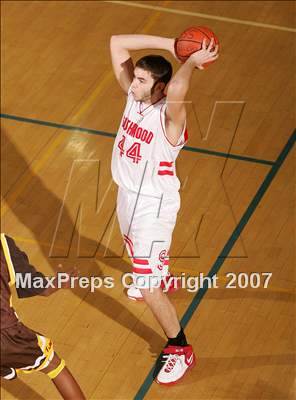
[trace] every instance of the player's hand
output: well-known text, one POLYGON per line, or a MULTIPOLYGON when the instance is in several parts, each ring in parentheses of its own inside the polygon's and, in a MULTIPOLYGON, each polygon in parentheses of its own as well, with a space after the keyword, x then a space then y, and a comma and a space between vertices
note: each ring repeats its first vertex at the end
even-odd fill
POLYGON ((170 52, 173 56, 178 62, 179 63, 181 63, 180 59, 177 56, 175 50, 175 44, 177 40, 177 39, 178 38, 174 39, 175 38, 171 39, 170 47, 169 50, 170 52))
MULTIPOLYGON (((60 289, 64 289, 73 288, 73 282, 72 277, 78 277, 79 275, 79 270, 75 267, 68 271, 67 272, 63 270, 62 264, 58 264, 57 271, 52 283, 52 286, 46 288, 41 294, 43 296, 49 296, 54 293, 60 289), (60 274, 63 273, 63 278, 66 278, 66 279, 59 280, 59 274, 60 274), (65 276, 66 273, 66 277, 65 276)), ((78 281, 78 279, 73 281, 75 285, 78 281)))
POLYGON ((193 53, 189 58, 188 57, 189 62, 193 63, 198 69, 204 69, 203 64, 214 61, 218 58, 219 54, 218 55, 219 46, 214 44, 214 39, 212 38, 208 46, 206 45, 206 41, 204 38, 202 45, 202 49, 193 53))

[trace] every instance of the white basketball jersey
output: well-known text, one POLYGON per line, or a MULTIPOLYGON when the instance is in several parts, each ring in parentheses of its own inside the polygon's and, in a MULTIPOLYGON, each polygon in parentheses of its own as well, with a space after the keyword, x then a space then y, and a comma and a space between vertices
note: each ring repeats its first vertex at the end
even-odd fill
POLYGON ((139 193, 150 196, 160 196, 164 194, 172 194, 178 192, 180 188, 180 182, 176 174, 175 162, 179 152, 186 142, 188 137, 185 123, 182 134, 177 145, 172 145, 166 137, 165 122, 166 96, 156 103, 148 106, 139 101, 134 100, 133 96, 129 89, 127 98, 127 102, 116 138, 114 144, 112 156, 112 174, 114 181, 121 187, 139 193))

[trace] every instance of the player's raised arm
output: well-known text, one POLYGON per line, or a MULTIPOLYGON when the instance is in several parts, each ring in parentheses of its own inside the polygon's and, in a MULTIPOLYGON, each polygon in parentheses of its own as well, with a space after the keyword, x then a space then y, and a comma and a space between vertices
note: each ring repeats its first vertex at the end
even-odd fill
POLYGON ((216 45, 214 51, 212 49, 214 42, 213 38, 207 47, 205 41, 203 41, 202 49, 192 54, 179 69, 170 82, 167 89, 167 98, 166 121, 166 131, 169 139, 172 144, 176 145, 180 137, 186 118, 186 112, 184 100, 188 91, 191 77, 195 68, 203 69, 203 64, 213 61, 218 58, 218 45, 216 45))
POLYGON ((113 69, 117 79, 124 92, 127 93, 133 79, 134 66, 129 51, 145 49, 158 49, 167 50, 171 52, 173 51, 174 39, 148 35, 130 34, 132 35, 114 35, 111 37, 110 46, 113 69))
POLYGON ((123 45, 122 35, 118 36, 111 36, 110 46, 111 56, 113 68, 116 78, 124 92, 127 93, 133 79, 133 74, 134 66, 129 51, 123 45))

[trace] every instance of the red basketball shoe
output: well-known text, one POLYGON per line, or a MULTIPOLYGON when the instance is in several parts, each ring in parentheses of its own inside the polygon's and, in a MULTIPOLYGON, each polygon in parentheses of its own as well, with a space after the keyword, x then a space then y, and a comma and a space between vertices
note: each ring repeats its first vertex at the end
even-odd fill
POLYGON ((184 376, 187 371, 195 366, 195 356, 191 345, 183 346, 172 346, 170 345, 163 350, 160 361, 163 365, 157 375, 155 381, 159 384, 168 385, 172 385, 178 382, 184 376))

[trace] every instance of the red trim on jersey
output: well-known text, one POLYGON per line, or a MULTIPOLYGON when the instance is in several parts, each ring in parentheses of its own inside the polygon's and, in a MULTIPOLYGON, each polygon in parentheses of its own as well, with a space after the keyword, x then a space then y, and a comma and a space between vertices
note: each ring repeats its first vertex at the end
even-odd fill
POLYGON ((159 164, 159 166, 163 166, 172 167, 173 166, 173 162, 161 161, 159 164))
POLYGON ((173 171, 165 170, 161 170, 163 171, 158 171, 158 175, 169 175, 173 176, 174 174, 174 172, 173 171))
POLYGON ((126 243, 129 248, 131 257, 133 257, 133 253, 134 255, 133 250, 131 246, 127 241, 126 243))
POLYGON ((147 259, 143 259, 133 258, 133 262, 134 264, 145 265, 149 265, 149 263, 147 259))
POLYGON ((125 236, 124 239, 124 240, 128 246, 130 251, 131 256, 133 257, 134 254, 133 249, 133 245, 131 240, 125 235, 123 236, 125 236))
POLYGON ((164 95, 164 96, 155 102, 150 104, 150 105, 143 109, 141 109, 142 101, 139 101, 139 106, 140 114, 143 115, 141 114, 147 110, 147 109, 161 101, 165 96, 166 98, 166 95, 164 95))
POLYGON ((146 269, 144 268, 140 269, 142 268, 136 268, 134 267, 132 271, 134 272, 132 273, 143 274, 151 274, 152 272, 152 270, 147 268, 146 269))
MULTIPOLYGON (((163 128, 162 117, 162 109, 165 104, 161 107, 160 114, 160 120, 162 129, 165 137, 169 144, 173 147, 178 147, 186 143, 188 139, 188 135, 187 128, 185 128, 184 135, 184 141, 175 145, 171 143, 166 135, 166 132, 164 126, 163 128)), ((181 134, 180 138, 182 136, 181 134)), ((186 122, 185 123, 186 125, 186 122)))
POLYGON ((131 239, 126 235, 125 234, 123 235, 125 239, 129 241, 132 246, 133 244, 133 243, 131 239))

